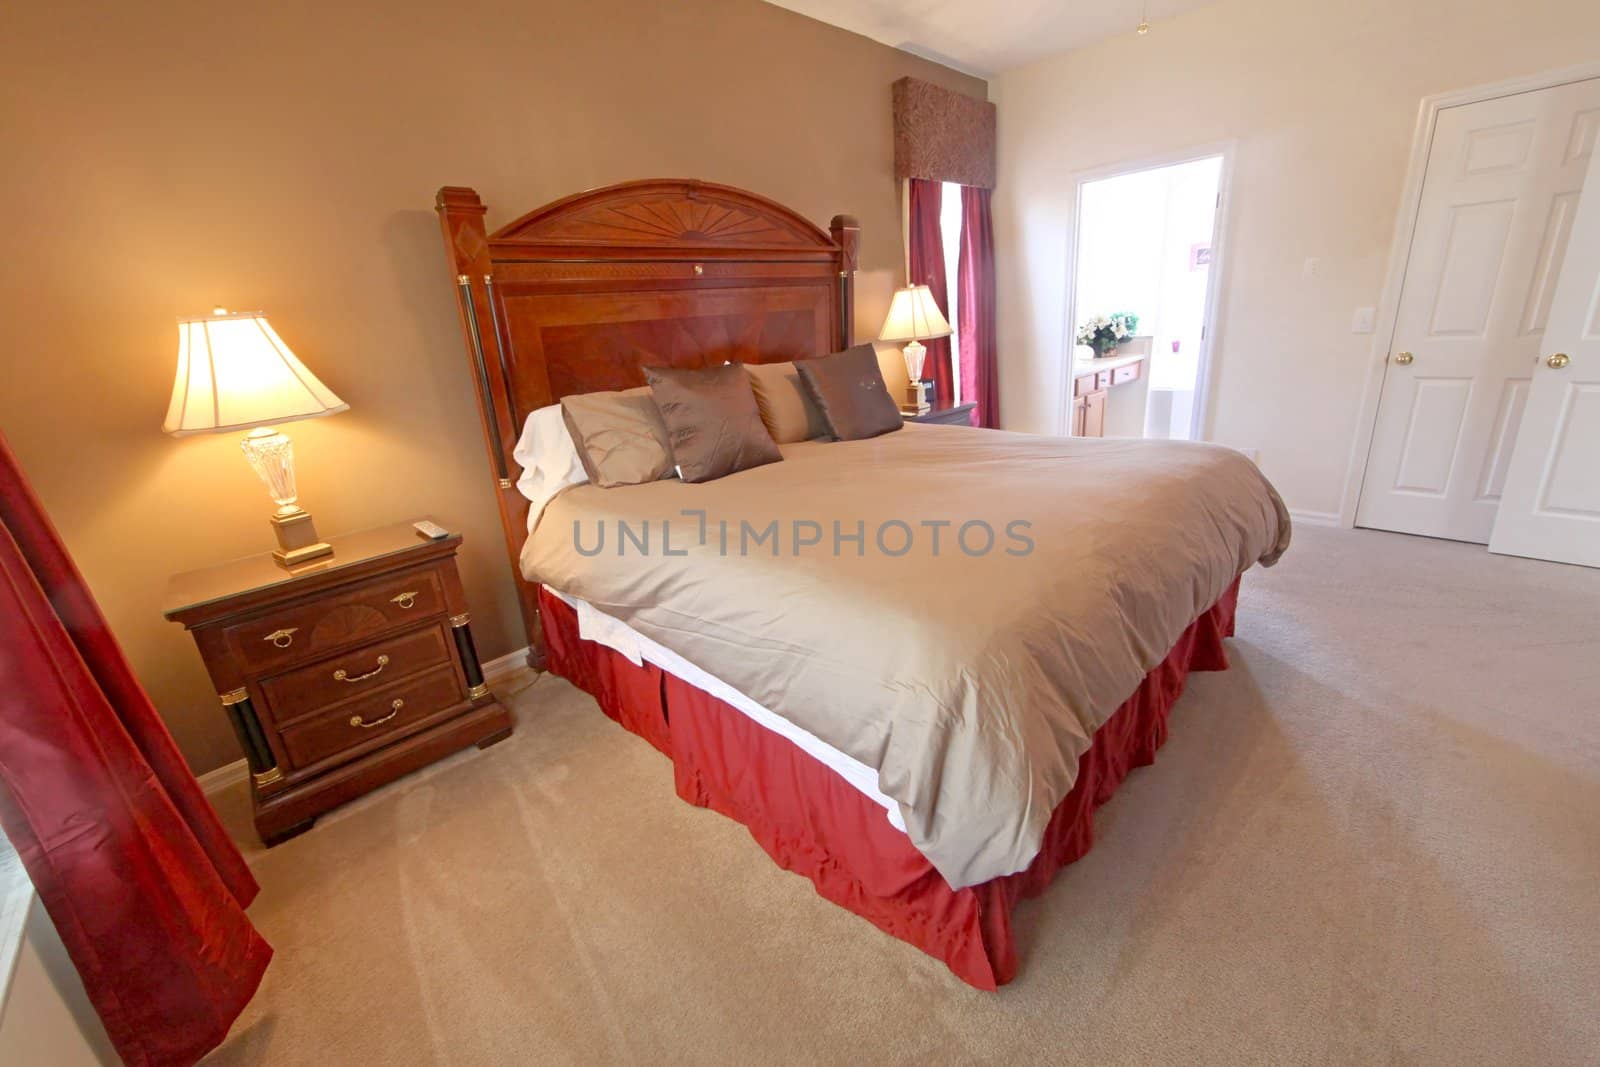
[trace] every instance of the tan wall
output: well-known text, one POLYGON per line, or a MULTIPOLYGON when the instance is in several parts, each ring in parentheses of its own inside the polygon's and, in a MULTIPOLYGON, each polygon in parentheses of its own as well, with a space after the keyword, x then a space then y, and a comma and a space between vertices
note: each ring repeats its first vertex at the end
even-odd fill
POLYGON ((1352 311, 1379 300, 1418 107, 1423 97, 1600 58, 1600 4, 1585 0, 1342 0, 1338 3, 1283 4, 1274 0, 1226 0, 1154 26, 1148 37, 1125 36, 1002 76, 990 84, 999 112, 1000 175, 996 198, 1002 410, 1008 429, 1053 431, 1064 333, 1067 236, 1076 172, 1214 142, 1237 140, 1225 290, 1215 334, 1216 370, 1210 424, 1212 440, 1260 450, 1260 461, 1293 508, 1329 514, 1338 510, 1373 338, 1350 333, 1352 311), (1319 276, 1303 277, 1304 259, 1319 258, 1319 276))
POLYGON ((158 613, 169 574, 268 549, 270 502, 229 434, 174 440, 160 434, 176 357, 175 319, 220 305, 265 310, 284 339, 352 408, 346 415, 294 424, 302 497, 326 534, 433 514, 466 532, 463 567, 481 653, 490 659, 524 645, 431 198, 440 184, 472 184, 489 204, 491 228, 549 200, 589 187, 642 177, 697 177, 749 188, 793 207, 824 226, 835 212, 858 215, 863 232, 859 331, 876 330, 901 271, 899 211, 891 164, 890 83, 908 73, 981 97, 983 82, 754 0, 419 3, 291 5, 171 1, 122 5, 26 4, 8 7, 0 34, 0 198, 9 208, 0 272, 0 422, 193 767, 202 772, 238 757, 190 639, 158 613))

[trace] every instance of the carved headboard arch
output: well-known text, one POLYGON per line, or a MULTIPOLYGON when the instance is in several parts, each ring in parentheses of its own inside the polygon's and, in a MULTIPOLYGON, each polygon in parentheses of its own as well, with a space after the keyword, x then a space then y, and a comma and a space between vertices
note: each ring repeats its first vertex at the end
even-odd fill
POLYGON ((642 367, 774 362, 816 357, 849 345, 859 228, 852 216, 835 216, 827 232, 781 204, 742 189, 689 179, 649 179, 581 192, 534 209, 491 234, 485 228, 486 209, 475 191, 462 187, 441 187, 436 200, 504 528, 534 663, 544 654, 533 587, 521 579, 518 559, 526 531, 527 502, 513 486, 520 472, 511 456, 527 414, 570 394, 643 385, 642 367))
POLYGON ((631 182, 578 193, 537 208, 498 230, 492 240, 598 249, 615 256, 635 253, 647 257, 663 253, 680 257, 685 254, 746 256, 757 251, 781 254, 811 252, 830 257, 837 249, 829 234, 795 212, 771 200, 745 190, 693 180, 654 180, 631 182))

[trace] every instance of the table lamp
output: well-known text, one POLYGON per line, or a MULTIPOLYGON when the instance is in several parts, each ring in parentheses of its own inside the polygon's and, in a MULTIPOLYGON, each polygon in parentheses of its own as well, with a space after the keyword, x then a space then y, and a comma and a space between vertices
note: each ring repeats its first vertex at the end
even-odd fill
POLYGON ((230 313, 220 306, 209 316, 179 321, 180 341, 174 389, 162 430, 175 436, 250 429, 240 444, 248 462, 266 484, 278 508, 271 520, 279 547, 272 554, 286 567, 333 553, 332 547, 318 538, 310 514, 298 506, 291 440, 272 424, 345 412, 349 406, 318 380, 280 339, 261 312, 230 313))
POLYGON ((879 339, 884 342, 907 342, 902 351, 906 363, 909 381, 907 399, 902 411, 924 414, 930 411, 921 382, 926 349, 920 341, 946 337, 952 333, 952 328, 938 307, 927 285, 914 285, 896 291, 879 339))

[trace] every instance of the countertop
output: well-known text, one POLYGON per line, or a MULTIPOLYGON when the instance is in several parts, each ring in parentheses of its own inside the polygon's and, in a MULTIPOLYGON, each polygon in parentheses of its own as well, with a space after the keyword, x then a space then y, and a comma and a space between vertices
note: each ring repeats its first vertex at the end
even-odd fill
POLYGON ((1075 358, 1073 365, 1073 375, 1078 375, 1106 370, 1112 370, 1134 364, 1147 358, 1146 354, 1136 353, 1103 358, 1084 359, 1080 357, 1075 358))

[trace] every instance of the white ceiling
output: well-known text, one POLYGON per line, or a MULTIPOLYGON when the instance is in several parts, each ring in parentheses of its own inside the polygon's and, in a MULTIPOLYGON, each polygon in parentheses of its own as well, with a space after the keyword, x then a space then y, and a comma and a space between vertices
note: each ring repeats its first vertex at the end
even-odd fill
POLYGON ((1046 0, 768 0, 773 4, 984 78, 1122 33, 1133 34, 1145 9, 1155 34, 1160 30, 1159 21, 1208 2, 1202 0, 1046 0))

